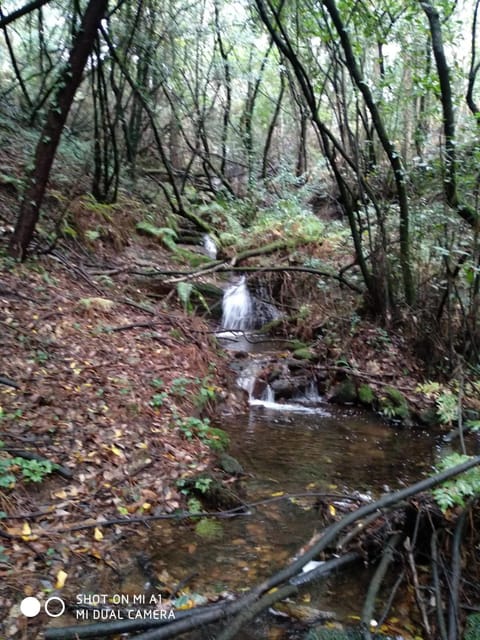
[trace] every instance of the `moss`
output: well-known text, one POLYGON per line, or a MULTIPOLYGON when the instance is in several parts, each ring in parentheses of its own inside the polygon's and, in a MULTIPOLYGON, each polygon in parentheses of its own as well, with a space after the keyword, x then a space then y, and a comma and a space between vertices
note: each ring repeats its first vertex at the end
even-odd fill
POLYGON ((423 424, 428 426, 432 426, 438 424, 439 420, 436 408, 434 406, 425 408, 418 413, 418 420, 423 424))
POLYGON ((206 519, 202 519, 198 521, 195 527, 195 531, 198 536, 205 539, 212 540, 218 539, 223 537, 223 527, 218 521, 206 519))
POLYGON ((371 406, 375 400, 375 394, 371 387, 366 384, 362 384, 358 389, 358 395, 359 401, 363 404, 371 406))
POLYGON ((230 475, 240 475, 244 473, 243 467, 242 466, 237 459, 224 452, 220 454, 218 463, 221 469, 230 475))
POLYGON ((349 379, 346 379, 335 386, 332 391, 330 396, 332 401, 341 404, 346 404, 356 402, 357 398, 357 393, 355 385, 353 381, 349 379))
POLYGON ((304 347, 302 348, 296 349, 293 353, 294 358, 298 359, 307 360, 311 360, 315 358, 315 355, 308 348, 304 347))
POLYGON ((386 386, 381 397, 379 398, 380 408, 383 414, 387 417, 404 421, 410 420, 410 412, 408 404, 403 394, 397 389, 390 386, 386 386))

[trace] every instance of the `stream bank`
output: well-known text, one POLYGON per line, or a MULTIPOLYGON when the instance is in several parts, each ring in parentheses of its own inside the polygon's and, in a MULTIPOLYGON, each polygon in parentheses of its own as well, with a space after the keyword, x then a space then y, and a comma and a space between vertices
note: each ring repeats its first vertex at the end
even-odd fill
MULTIPOLYGON (((23 485, 19 476, 3 498, 6 568, 2 570, 2 614, 6 637, 20 637, 26 626, 18 611, 19 595, 57 595, 72 603, 79 593, 124 591, 134 595, 160 580, 167 598, 182 584, 194 594, 213 599, 241 589, 283 564, 321 521, 315 515, 315 499, 274 501, 257 519, 246 517, 232 521, 233 530, 218 527, 211 537, 199 535, 192 518, 180 523, 174 514, 187 503, 178 482, 208 471, 214 458, 209 445, 219 442, 213 423, 221 398, 225 411, 217 424, 231 433, 232 453, 242 459, 245 472, 255 476, 244 478, 244 501, 283 491, 282 483, 296 477, 290 491, 330 493, 358 490, 335 473, 336 468, 347 474, 358 460, 357 449, 365 458, 360 475, 350 477, 368 497, 367 479, 379 468, 394 475, 387 462, 406 433, 399 431, 395 438, 388 427, 357 425, 352 434, 345 425, 354 424, 358 415, 353 407, 338 414, 321 398, 320 367, 344 369, 334 344, 324 340, 306 345, 315 358, 296 357, 283 341, 269 345, 276 353, 280 345, 282 356, 267 355, 265 388, 278 382, 275 392, 281 394, 282 370, 303 377, 303 405, 311 411, 289 413, 285 405, 298 403, 294 393, 284 389, 282 415, 262 404, 248 414, 245 391, 232 392, 233 376, 227 369, 229 361, 248 363, 251 359, 241 348, 237 353, 219 354, 212 339, 212 328, 204 321, 156 298, 149 299, 126 274, 107 284, 98 276, 89 276, 74 254, 62 260, 45 256, 28 265, 7 265, 3 277, 2 309, 5 317, 4 366, 2 373, 18 386, 2 386, 2 439, 7 442, 6 461, 24 449, 62 466, 64 474, 47 474, 41 485, 23 485), (317 393, 309 393, 312 370, 317 376, 317 393), (282 548, 270 543, 281 529, 282 548), (298 521, 304 528, 287 539, 298 521), (199 562, 195 570, 204 580, 191 576, 194 562, 199 562), (314 452, 314 461, 298 466, 298 459, 308 460, 314 452), (173 526, 164 523, 171 517, 173 526)), ((50 621, 43 615, 27 624, 31 638, 50 621)), ((374 479, 379 491, 386 481, 381 473, 374 479)), ((392 351, 382 366, 388 367, 399 352, 392 351)), ((417 471, 422 472, 429 453, 420 446, 425 458, 417 471)), ((372 341, 378 346, 378 330, 372 330, 372 341)), ((338 615, 348 617, 348 602, 338 615)), ((400 452, 399 465, 409 466, 400 452)), ((326 587, 336 601, 334 587, 326 587)), ((359 597, 347 591, 350 601, 359 597)))

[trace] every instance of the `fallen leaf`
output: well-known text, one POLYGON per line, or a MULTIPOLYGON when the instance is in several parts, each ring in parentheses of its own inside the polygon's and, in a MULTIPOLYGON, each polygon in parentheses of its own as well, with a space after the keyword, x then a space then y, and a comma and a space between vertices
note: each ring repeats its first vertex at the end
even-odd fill
POLYGON ((94 532, 94 538, 96 541, 100 541, 104 538, 103 534, 99 528, 97 527, 95 527, 94 532))
POLYGON ((61 589, 64 587, 66 579, 67 579, 68 575, 65 571, 61 570, 59 570, 56 577, 57 578, 55 586, 56 589, 61 589))

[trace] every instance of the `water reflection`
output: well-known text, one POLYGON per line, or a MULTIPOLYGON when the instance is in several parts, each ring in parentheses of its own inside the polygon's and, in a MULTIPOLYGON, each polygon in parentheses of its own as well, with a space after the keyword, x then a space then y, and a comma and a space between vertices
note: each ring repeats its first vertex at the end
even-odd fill
POLYGON ((333 484, 349 489, 365 490, 382 493, 385 485, 394 490, 406 483, 419 479, 423 473, 430 470, 435 458, 435 438, 431 433, 420 430, 396 430, 370 414, 361 413, 356 410, 330 415, 306 414, 293 414, 288 412, 270 411, 265 408, 253 408, 249 415, 224 419, 221 424, 231 436, 231 453, 268 489, 275 485, 288 492, 300 490, 305 483, 314 482, 321 488, 327 488, 333 484))

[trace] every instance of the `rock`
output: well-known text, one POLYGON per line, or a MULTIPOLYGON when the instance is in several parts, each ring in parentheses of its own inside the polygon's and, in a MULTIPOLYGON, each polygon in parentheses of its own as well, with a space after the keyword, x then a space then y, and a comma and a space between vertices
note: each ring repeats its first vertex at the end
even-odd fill
POLYGON ((335 385, 332 389, 329 396, 330 401, 340 404, 346 404, 353 403, 357 401, 357 393, 355 385, 353 381, 349 379, 346 379, 341 382, 335 385))
POLYGON ((358 398, 361 403, 365 405, 371 406, 374 402, 376 397, 374 392, 370 385, 366 384, 361 384, 358 389, 358 398))
POLYGON ((429 426, 433 426, 438 424, 439 420, 436 408, 434 406, 430 406, 425 408, 418 412, 417 416, 419 421, 423 424, 429 426))
POLYGON ((275 398, 282 398, 286 399, 291 398, 296 395, 303 392, 307 387, 309 382, 309 378, 300 375, 298 376, 293 376, 289 378, 284 378, 273 381, 270 385, 275 394, 275 398))
POLYGON ((391 386, 385 386, 379 400, 379 404, 382 414, 389 418, 399 420, 406 424, 411 423, 411 416, 409 406, 405 397, 399 390, 391 386))
POLYGON ((221 469, 226 473, 230 475, 240 475, 244 474, 243 468, 236 458, 226 453, 222 453, 219 457, 218 464, 221 469))

